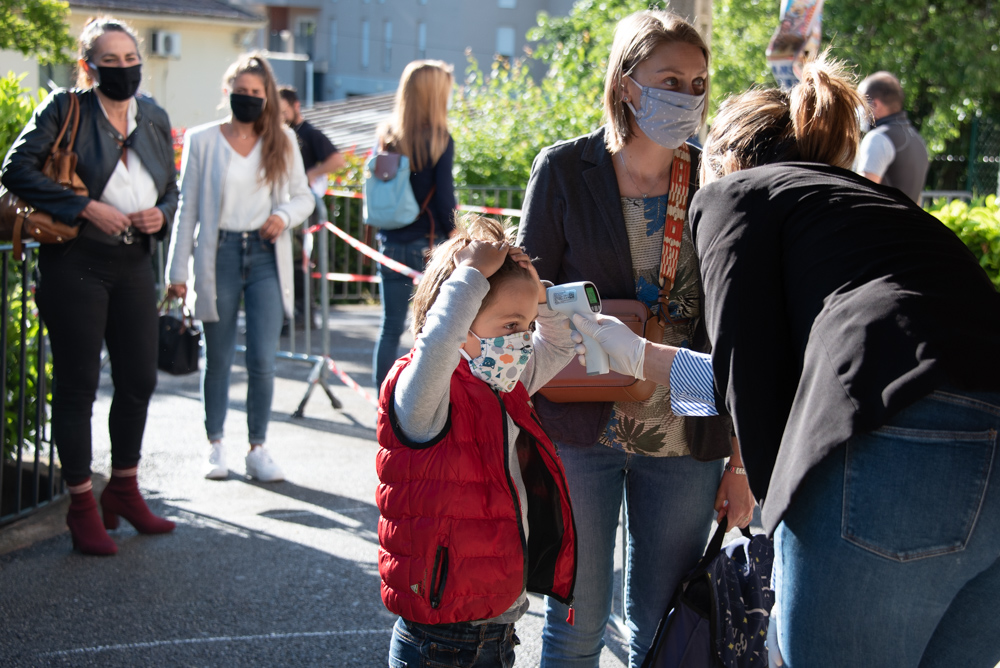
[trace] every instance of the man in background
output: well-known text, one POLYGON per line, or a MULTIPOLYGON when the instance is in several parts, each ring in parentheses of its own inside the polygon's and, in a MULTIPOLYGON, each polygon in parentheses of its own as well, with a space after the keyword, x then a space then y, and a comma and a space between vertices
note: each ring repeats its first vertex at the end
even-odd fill
MULTIPOLYGON (((343 169, 346 165, 346 160, 333 143, 319 130, 303 119, 301 112, 301 104, 295 89, 289 86, 284 86, 279 89, 279 102, 283 119, 295 132, 308 180, 316 198, 316 207, 308 222, 309 226, 328 221, 328 214, 323 195, 327 191, 328 174, 343 169)), ((296 258, 301 258, 303 270, 294 272, 294 290, 296 322, 300 324, 302 319, 311 316, 304 303, 304 276, 309 270, 308 259, 311 255, 311 236, 307 236, 304 240, 300 234, 294 234, 293 250, 296 258), (303 248, 303 241, 308 245, 303 248)))
POLYGON ((306 121, 301 114, 301 104, 295 89, 289 86, 284 86, 279 89, 281 111, 283 119, 295 132, 308 178, 315 191, 320 187, 318 181, 322 180, 322 193, 326 190, 326 174, 338 171, 346 166, 346 160, 333 143, 319 130, 306 121))
POLYGON ((873 181, 899 189, 917 203, 924 186, 929 165, 926 145, 903 111, 904 94, 899 80, 888 72, 880 71, 864 79, 858 87, 858 92, 867 97, 874 117, 874 126, 865 136, 860 145, 855 171, 873 181))

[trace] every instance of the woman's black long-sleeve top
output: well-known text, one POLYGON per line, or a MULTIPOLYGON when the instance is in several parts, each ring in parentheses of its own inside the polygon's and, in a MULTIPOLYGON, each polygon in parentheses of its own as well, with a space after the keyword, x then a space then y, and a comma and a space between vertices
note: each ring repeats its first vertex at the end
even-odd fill
MULTIPOLYGON (((164 226, 153 236, 158 239, 165 238, 179 202, 175 163, 169 118, 165 111, 147 99, 139 97, 135 131, 126 140, 112 125, 102 110, 96 92, 92 90, 60 90, 52 93, 41 103, 13 145, 4 162, 0 182, 12 192, 34 207, 47 212, 61 222, 76 226, 85 222, 80 215, 91 199, 100 200, 105 187, 121 157, 123 141, 139 157, 155 183, 158 195, 156 206, 164 213, 164 226), (89 197, 80 196, 44 176, 42 169, 69 109, 69 94, 78 94, 80 106, 80 122, 74 150, 78 157, 76 172, 88 189, 89 197)), ((114 244, 110 236, 100 233, 96 237, 114 244)))

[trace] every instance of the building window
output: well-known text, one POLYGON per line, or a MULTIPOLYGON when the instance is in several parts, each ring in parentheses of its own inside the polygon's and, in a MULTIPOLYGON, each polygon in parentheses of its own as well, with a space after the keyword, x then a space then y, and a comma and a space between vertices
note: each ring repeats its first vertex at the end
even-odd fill
POLYGON ((499 56, 511 58, 514 56, 515 44, 515 31, 513 27, 509 26, 501 26, 497 28, 496 47, 496 52, 499 56))
POLYGON ((392 21, 384 21, 384 43, 383 66, 383 71, 389 71, 391 67, 392 39, 392 21))
POLYGON ((363 20, 361 26, 361 68, 367 68, 369 64, 370 48, 370 24, 368 20, 363 20))
POLYGON ((417 52, 418 58, 425 59, 427 51, 427 24, 421 21, 418 25, 417 48, 417 52))
POLYGON ((498 0, 498 7, 504 9, 516 9, 517 4, 517 0, 498 0))
POLYGON ((337 20, 332 18, 329 22, 329 48, 328 59, 331 66, 336 65, 337 61, 338 37, 337 20))
POLYGON ((315 57, 315 41, 317 29, 317 20, 313 17, 300 17, 296 23, 296 30, 294 36, 294 47, 295 53, 308 55, 311 59, 315 57))

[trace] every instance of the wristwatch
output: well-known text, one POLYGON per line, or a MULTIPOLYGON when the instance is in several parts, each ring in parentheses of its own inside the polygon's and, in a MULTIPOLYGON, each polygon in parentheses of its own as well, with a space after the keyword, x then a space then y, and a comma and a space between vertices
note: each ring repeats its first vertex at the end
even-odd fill
POLYGON ((725 469, 727 471, 734 474, 739 475, 746 475, 746 472, 745 468, 735 466, 727 463, 725 469))

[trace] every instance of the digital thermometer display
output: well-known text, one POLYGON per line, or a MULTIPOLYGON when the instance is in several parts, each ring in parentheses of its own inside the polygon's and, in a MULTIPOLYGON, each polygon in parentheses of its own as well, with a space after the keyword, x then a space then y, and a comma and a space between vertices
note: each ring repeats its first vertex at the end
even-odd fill
POLYGON ((592 284, 587 284, 585 287, 585 292, 589 303, 592 308, 600 305, 600 301, 595 288, 592 284))

